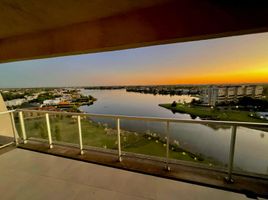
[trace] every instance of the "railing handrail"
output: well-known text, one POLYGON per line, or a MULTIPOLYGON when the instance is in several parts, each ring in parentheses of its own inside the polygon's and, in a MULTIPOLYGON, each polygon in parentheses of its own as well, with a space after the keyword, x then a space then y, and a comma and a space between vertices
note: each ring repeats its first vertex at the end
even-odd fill
POLYGON ((51 111, 30 110, 28 109, 18 109, 13 111, 17 111, 30 112, 40 113, 59 114, 66 115, 87 116, 93 117, 112 118, 116 119, 119 118, 121 119, 136 120, 152 121, 159 122, 175 122, 179 123, 200 124, 216 124, 221 125, 240 126, 253 126, 264 127, 268 127, 268 123, 247 122, 233 121, 226 121, 206 120, 200 120, 186 119, 166 118, 152 117, 134 116, 118 115, 104 114, 84 113, 65 112, 51 111))
MULTIPOLYGON (((82 113, 67 112, 45 111, 25 109, 18 109, 14 112, 19 112, 19 116, 23 141, 25 145, 27 142, 27 137, 24 124, 24 118, 23 112, 39 113, 43 113, 46 118, 49 148, 53 148, 53 143, 51 133, 51 129, 50 124, 49 115, 68 115, 77 116, 77 120, 79 133, 79 138, 80 154, 83 155, 83 148, 82 133, 81 124, 80 119, 81 121, 81 116, 98 117, 105 118, 111 118, 115 120, 117 129, 118 158, 118 161, 121 162, 122 160, 120 132, 121 132, 120 123, 120 119, 133 120, 138 120, 158 122, 164 122, 166 125, 166 169, 170 171, 169 160, 169 150, 170 152, 169 143, 169 128, 170 122, 177 123, 200 124, 206 125, 210 124, 225 125, 231 126, 231 138, 229 150, 228 175, 225 179, 228 182, 232 182, 234 181, 232 177, 233 169, 234 157, 236 141, 236 134, 238 126, 246 126, 244 127, 255 126, 264 127, 268 128, 268 123, 241 122, 233 121, 225 121, 203 120, 190 120, 170 118, 147 117, 137 116, 113 115, 102 114, 82 113)), ((10 111, 12 116, 14 111, 10 111)))
POLYGON ((11 113, 17 111, 15 110, 7 110, 9 111, 4 111, 0 112, 0 115, 5 114, 11 113))

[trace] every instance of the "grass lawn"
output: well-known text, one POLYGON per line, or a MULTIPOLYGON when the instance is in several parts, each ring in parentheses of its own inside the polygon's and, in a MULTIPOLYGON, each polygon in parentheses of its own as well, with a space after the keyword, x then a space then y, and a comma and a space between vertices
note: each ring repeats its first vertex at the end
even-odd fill
MULTIPOLYGON (((164 139, 159 137, 158 135, 137 133, 124 130, 121 130, 121 145, 123 151, 155 156, 164 157, 166 156, 166 143, 164 139)), ((99 147, 110 149, 117 149, 117 130, 108 127, 101 124, 95 123, 86 118, 81 120, 82 132, 83 140, 83 144, 88 146, 99 147)), ((61 141, 63 142, 79 144, 77 119, 64 116, 50 116, 50 120, 52 139, 54 141, 61 141)), ((200 155, 198 155, 183 149, 176 145, 171 143, 169 151, 169 158, 184 160, 202 163, 209 165, 218 165, 221 164, 213 160, 200 155)), ((47 132, 45 120, 44 115, 39 117, 28 118, 30 119, 25 118, 25 125, 26 133, 28 138, 32 137, 37 138, 47 139, 47 132)), ((19 135, 20 133, 20 127, 18 127, 19 135)))
POLYGON ((182 104, 178 103, 176 107, 172 107, 171 104, 159 104, 159 106, 169 109, 175 112, 186 113, 197 116, 204 119, 218 120, 227 121, 237 121, 254 122, 258 122, 263 123, 267 122, 267 121, 250 117, 250 112, 246 111, 225 110, 223 111, 212 109, 209 107, 198 106, 194 106, 189 104, 182 104))

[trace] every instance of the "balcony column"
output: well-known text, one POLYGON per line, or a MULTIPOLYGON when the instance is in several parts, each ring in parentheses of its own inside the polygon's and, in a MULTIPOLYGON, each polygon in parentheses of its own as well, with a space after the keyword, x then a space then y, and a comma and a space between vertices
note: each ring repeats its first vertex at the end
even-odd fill
POLYGON ((229 156, 228 171, 228 175, 229 176, 225 177, 226 182, 231 183, 235 182, 234 181, 232 178, 233 164, 234 156, 235 148, 236 136, 237 126, 235 125, 233 126, 232 127, 232 132, 231 136, 230 149, 229 156))
POLYGON ((83 155, 84 154, 83 147, 82 137, 81 122, 81 118, 80 114, 77 118, 78 124, 79 138, 80 153, 80 155, 83 155))
POLYGON ((120 120, 121 119, 117 118, 117 135, 118 149, 118 161, 121 162, 122 160, 121 146, 120 133, 120 120))
POLYGON ((46 119, 47 129, 48 134, 49 148, 52 149, 53 148, 52 141, 51 131, 49 118, 49 114, 47 112, 45 115, 46 119))
POLYGON ((170 171, 170 167, 168 166, 169 162, 168 163, 169 159, 169 121, 167 121, 166 128, 166 164, 165 169, 168 171, 170 171))
POLYGON ((22 111, 19 112, 19 117, 21 129, 23 141, 24 145, 25 144, 27 143, 27 139, 26 134, 24 122, 23 115, 22 111))

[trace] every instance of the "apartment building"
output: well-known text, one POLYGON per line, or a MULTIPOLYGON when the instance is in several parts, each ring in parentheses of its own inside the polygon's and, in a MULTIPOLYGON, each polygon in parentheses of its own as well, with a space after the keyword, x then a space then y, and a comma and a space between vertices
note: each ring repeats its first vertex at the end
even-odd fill
POLYGON ((263 86, 257 85, 233 85, 229 86, 211 86, 207 88, 204 90, 202 99, 203 103, 214 106, 217 104, 225 102, 229 102, 238 100, 238 99, 246 96, 254 98, 261 98, 263 93, 263 86))

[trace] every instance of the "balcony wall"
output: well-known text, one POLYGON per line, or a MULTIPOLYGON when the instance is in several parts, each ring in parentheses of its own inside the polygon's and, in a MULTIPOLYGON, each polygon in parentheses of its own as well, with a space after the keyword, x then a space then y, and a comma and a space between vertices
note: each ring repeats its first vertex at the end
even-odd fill
MULTIPOLYGON (((12 125, 11 120, 9 113, 1 115, 0 116, 0 136, 4 136, 13 137, 12 125)), ((3 112, 7 111, 7 109, 5 105, 4 101, 0 93, 0 113, 3 112)))

